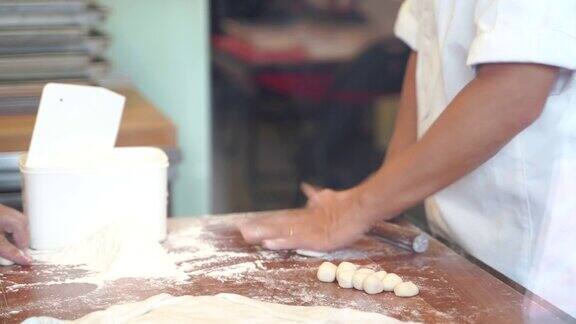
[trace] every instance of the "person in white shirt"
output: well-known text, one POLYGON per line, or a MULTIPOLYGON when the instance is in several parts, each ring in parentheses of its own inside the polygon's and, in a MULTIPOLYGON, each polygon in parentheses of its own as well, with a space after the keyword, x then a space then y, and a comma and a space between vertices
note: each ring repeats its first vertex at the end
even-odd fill
POLYGON ((246 241, 274 249, 300 248, 327 251, 351 244, 365 233, 375 221, 390 219, 419 202, 425 201, 428 220, 434 233, 457 243, 472 255, 545 298, 576 317, 576 299, 569 297, 576 288, 576 256, 573 251, 576 244, 576 95, 576 0, 543 1, 539 0, 406 0, 402 6, 395 27, 395 34, 413 49, 406 72, 396 125, 385 163, 374 175, 356 187, 343 191, 305 189, 310 200, 308 207, 296 216, 284 216, 256 220, 243 224, 240 229, 246 241))

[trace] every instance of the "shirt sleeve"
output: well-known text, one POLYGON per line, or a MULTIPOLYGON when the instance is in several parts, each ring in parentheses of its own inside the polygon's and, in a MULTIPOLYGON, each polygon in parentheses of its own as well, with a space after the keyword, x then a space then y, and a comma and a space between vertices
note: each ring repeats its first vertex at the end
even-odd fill
POLYGON ((476 7, 475 18, 476 34, 468 52, 467 64, 472 66, 484 63, 512 62, 523 63, 536 63, 556 66, 572 70, 576 70, 576 0, 555 0, 551 1, 533 0, 479 0, 476 7))
POLYGON ((417 51, 418 49, 418 31, 419 27, 418 20, 416 16, 416 10, 414 0, 405 0, 400 8, 394 29, 394 32, 396 36, 407 44, 412 50, 417 51))

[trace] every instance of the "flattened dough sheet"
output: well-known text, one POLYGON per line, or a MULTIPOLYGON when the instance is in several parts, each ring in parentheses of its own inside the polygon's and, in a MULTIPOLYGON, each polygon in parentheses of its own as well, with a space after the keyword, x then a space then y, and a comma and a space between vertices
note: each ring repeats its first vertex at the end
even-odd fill
POLYGON ((68 324, 151 323, 262 323, 377 323, 393 324, 406 323, 381 314, 365 312, 351 309, 342 309, 320 306, 293 306, 259 301, 240 295, 224 293, 212 296, 185 296, 175 297, 168 294, 160 294, 139 302, 116 305, 112 306, 105 310, 92 313, 73 321, 58 320, 46 317, 36 317, 27 319, 23 324, 68 324))

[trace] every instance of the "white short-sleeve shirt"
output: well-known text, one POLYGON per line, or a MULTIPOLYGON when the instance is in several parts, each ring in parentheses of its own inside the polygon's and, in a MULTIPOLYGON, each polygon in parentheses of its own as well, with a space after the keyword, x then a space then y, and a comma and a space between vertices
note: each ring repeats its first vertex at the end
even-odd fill
POLYGON ((566 250, 559 253, 558 249, 576 247, 576 235, 563 235, 564 232, 576 233, 576 199, 559 199, 560 193, 575 187, 570 183, 576 183, 576 84, 573 72, 576 68, 576 0, 406 0, 400 10, 395 29, 395 34, 418 53, 416 73, 418 112, 418 136, 422 137, 453 99, 475 76, 475 65, 503 62, 516 63, 536 63, 561 67, 560 72, 540 118, 519 134, 493 157, 468 175, 426 200, 427 215, 432 228, 438 234, 458 243, 470 253, 502 273, 542 295, 561 308, 576 316, 576 299, 567 300, 546 290, 543 285, 550 285, 550 276, 555 285, 576 291, 576 252, 566 250), (550 254, 548 250, 565 258, 555 258, 554 265, 545 265, 543 260, 550 264, 550 254))

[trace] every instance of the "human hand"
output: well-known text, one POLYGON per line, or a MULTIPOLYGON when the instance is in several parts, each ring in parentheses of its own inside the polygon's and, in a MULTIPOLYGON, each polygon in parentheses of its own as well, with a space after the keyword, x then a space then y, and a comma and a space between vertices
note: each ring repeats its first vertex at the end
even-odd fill
POLYGON ((363 212, 358 203, 357 193, 353 189, 345 191, 335 191, 328 189, 319 189, 305 184, 301 187, 309 200, 306 209, 292 210, 282 214, 252 219, 241 224, 239 228, 245 240, 252 244, 260 244, 264 247, 272 250, 289 249, 304 249, 318 251, 329 251, 344 247, 353 243, 372 227, 372 220, 363 212))
POLYGON ((0 204, 0 257, 4 258, 22 265, 29 265, 32 260, 24 251, 28 248, 29 242, 28 219, 18 211, 0 204))
POLYGON ((305 182, 300 183, 300 188, 308 200, 307 201, 306 207, 312 207, 316 205, 315 198, 321 192, 327 189, 316 186, 310 184, 305 182))

